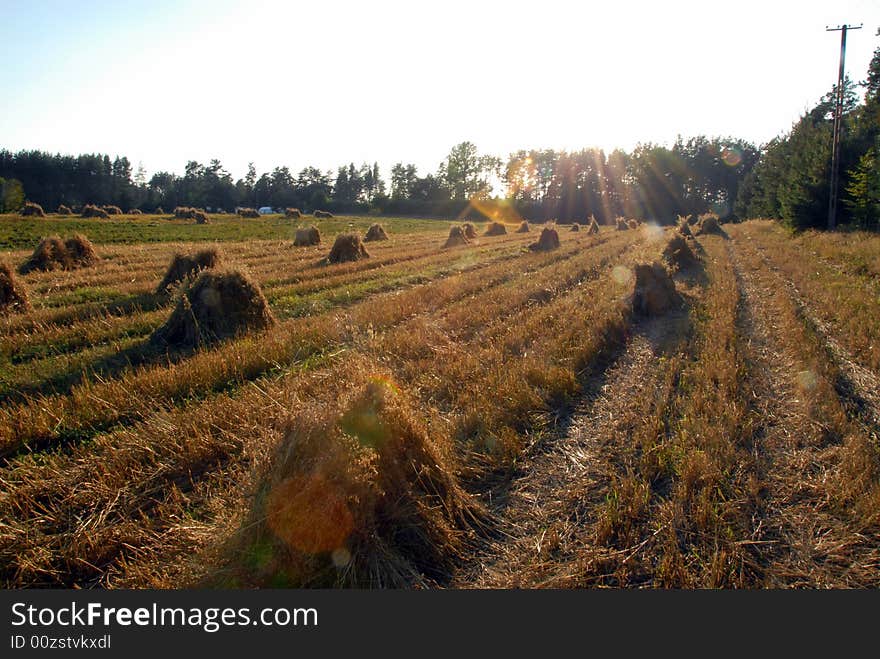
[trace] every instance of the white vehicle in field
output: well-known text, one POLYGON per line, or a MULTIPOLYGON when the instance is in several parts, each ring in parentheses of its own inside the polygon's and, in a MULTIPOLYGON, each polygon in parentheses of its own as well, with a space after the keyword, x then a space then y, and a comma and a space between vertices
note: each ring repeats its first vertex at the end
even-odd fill
POLYGON ((265 206, 258 209, 258 213, 262 215, 272 214, 276 213, 272 207, 265 206))

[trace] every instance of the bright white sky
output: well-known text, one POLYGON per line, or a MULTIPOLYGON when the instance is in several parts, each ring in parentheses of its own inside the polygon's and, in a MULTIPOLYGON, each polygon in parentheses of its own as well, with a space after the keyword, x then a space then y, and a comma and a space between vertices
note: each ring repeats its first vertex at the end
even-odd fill
POLYGON ((170 2, 0 0, 0 147, 69 153, 98 152, 127 156, 135 166, 182 173, 186 161, 218 158, 237 179, 253 160, 259 173, 284 164, 294 172, 309 164, 326 170, 348 162, 378 161, 387 180, 393 162, 415 162, 421 174, 433 172, 454 144, 469 139, 483 152, 505 157, 518 148, 631 148, 638 142, 672 143, 677 135, 731 135, 761 143, 784 131, 836 83, 840 32, 825 33, 826 24, 865 24, 848 35, 847 73, 862 81, 873 50, 879 46, 880 4, 877 0, 772 1, 562 2, 555 0, 526 2, 347 0, 170 2))

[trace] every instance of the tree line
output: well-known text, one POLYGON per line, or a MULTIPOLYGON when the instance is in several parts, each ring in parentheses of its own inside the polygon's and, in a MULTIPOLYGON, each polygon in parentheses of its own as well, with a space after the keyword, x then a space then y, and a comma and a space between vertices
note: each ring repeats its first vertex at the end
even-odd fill
POLYGON ((740 139, 699 137, 678 141, 671 147, 652 144, 639 145, 631 152, 617 150, 607 155, 597 148, 572 152, 552 150, 517 151, 505 160, 479 152, 474 144, 466 141, 454 146, 435 172, 420 175, 414 164, 397 163, 391 168, 390 187, 382 177, 377 164, 345 165, 332 172, 309 166, 294 174, 286 167, 278 167, 259 176, 251 163, 245 176, 236 181, 217 159, 208 164, 188 161, 183 176, 161 170, 147 180, 142 169, 133 174, 129 159, 99 154, 71 156, 35 151, 0 151, 0 176, 17 189, 1 210, 16 210, 26 198, 51 211, 62 204, 76 209, 87 203, 148 211, 184 206, 230 211, 237 207, 296 207, 307 210, 436 216, 460 215, 475 203, 501 202, 527 219, 583 220, 591 215, 606 223, 621 215, 670 222, 678 215, 713 210, 723 215, 730 214, 741 181, 757 160, 758 148, 740 139))
MULTIPOLYGON (((757 164, 744 179, 734 212, 743 217, 760 217, 777 219, 795 229, 824 227, 827 221, 830 193, 832 135, 837 84, 819 102, 796 121, 788 133, 773 140, 763 147, 757 164)), ((838 207, 838 222, 871 229, 880 229, 880 86, 880 46, 874 52, 865 80, 857 84, 848 78, 844 80, 839 185, 841 203, 838 207), (865 91, 864 100, 859 103, 857 89, 860 85, 865 91)))

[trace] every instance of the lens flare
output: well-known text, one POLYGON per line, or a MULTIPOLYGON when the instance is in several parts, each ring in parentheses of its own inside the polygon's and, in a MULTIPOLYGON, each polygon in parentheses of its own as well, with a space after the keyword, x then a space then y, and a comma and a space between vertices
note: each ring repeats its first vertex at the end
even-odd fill
POLYGON ((723 150, 721 156, 722 161, 729 166, 734 167, 738 166, 742 161, 742 153, 737 147, 728 147, 723 150))
POLYGON ((615 282, 622 285, 625 285, 632 281, 633 275, 632 271, 628 268, 619 264, 613 268, 611 275, 615 282))
POLYGON ((815 373, 811 370, 804 370, 799 372, 796 377, 796 381, 799 388, 803 391, 809 391, 815 388, 818 383, 818 379, 815 373))
POLYGON ((339 547, 332 551, 331 558, 332 561, 337 568, 341 569, 347 566, 351 561, 351 553, 346 547, 339 547))
POLYGON ((664 229, 657 224, 649 222, 642 225, 641 229, 647 242, 658 242, 664 238, 664 229))
POLYGON ((458 217, 459 221, 467 217, 470 210, 474 209, 491 221, 509 224, 519 224, 523 219, 513 206, 509 200, 487 199, 480 199, 475 197, 470 200, 467 206, 458 217))
POLYGON ((267 523, 273 533, 291 548, 310 554, 334 551, 344 545, 354 526, 354 519, 344 495, 332 481, 319 473, 297 475, 286 479, 273 488, 267 499, 267 523))

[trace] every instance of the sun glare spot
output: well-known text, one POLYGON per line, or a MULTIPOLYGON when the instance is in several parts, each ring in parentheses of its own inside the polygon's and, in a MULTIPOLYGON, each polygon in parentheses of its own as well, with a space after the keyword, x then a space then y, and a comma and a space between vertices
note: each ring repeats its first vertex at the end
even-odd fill
POLYGON ((664 229, 657 224, 653 223, 646 223, 642 225, 642 230, 646 240, 650 242, 656 242, 662 240, 664 236, 664 229))
POLYGON ((613 267, 612 273, 612 277, 617 284, 626 285, 632 280, 633 275, 630 269, 621 265, 613 267))
POLYGON ((343 545, 355 524, 344 495, 332 481, 317 473, 292 476, 275 486, 268 496, 267 505, 267 523, 274 534, 292 548, 305 553, 316 553, 333 550, 343 545))
POLYGON ((724 163, 731 167, 735 167, 741 163, 742 159, 741 151, 735 147, 728 147, 723 150, 721 157, 724 163))
POLYGON ((809 391, 815 388, 818 383, 818 379, 815 373, 811 370, 803 370, 798 373, 796 377, 796 381, 799 388, 803 391, 809 391))
POLYGON ((339 547, 332 552, 331 557, 332 561, 336 567, 340 569, 345 567, 351 562, 351 555, 348 549, 344 547, 339 547))

